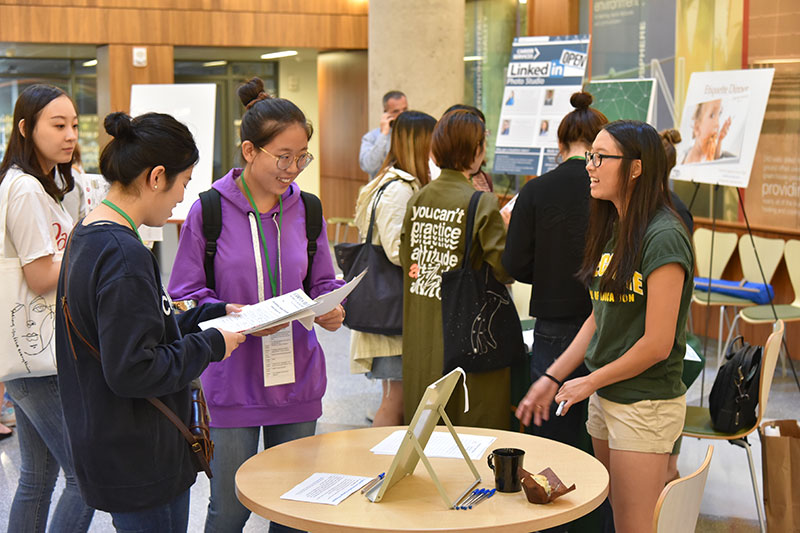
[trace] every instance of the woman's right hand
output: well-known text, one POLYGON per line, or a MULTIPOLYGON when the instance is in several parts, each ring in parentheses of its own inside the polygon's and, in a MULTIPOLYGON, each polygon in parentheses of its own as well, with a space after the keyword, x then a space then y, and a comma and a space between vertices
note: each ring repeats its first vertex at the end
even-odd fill
POLYGON ((219 329, 218 331, 223 335, 225 342, 225 353, 223 359, 223 361, 231 355, 232 351, 236 349, 241 343, 245 341, 246 337, 244 334, 219 329))
POLYGON ((549 418, 550 407, 558 390, 558 385, 551 380, 543 376, 533 383, 525 396, 519 403, 515 415, 525 426, 529 426, 532 418, 535 425, 541 426, 543 420, 547 421, 549 418))

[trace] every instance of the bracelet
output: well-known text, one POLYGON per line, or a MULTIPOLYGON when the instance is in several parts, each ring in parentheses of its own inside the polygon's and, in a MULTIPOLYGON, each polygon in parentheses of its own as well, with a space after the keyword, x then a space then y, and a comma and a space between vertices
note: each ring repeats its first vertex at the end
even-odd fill
POLYGON ((545 377, 546 377, 556 383, 559 387, 563 386, 563 382, 559 380, 553 376, 546 372, 542 375, 545 377))

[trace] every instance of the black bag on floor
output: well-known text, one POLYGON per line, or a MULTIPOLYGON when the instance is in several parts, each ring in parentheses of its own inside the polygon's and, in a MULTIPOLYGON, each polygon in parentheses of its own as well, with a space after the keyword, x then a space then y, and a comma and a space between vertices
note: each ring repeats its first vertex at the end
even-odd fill
POLYGON ((720 367, 709 396, 709 409, 713 428, 717 431, 731 433, 754 427, 757 419, 756 408, 758 403, 762 350, 762 346, 752 346, 744 341, 739 335, 731 344, 725 356, 726 362, 720 367))
POLYGON ((443 373, 446 374, 457 367, 461 367, 467 372, 487 372, 510 366, 526 355, 520 320, 512 300, 505 286, 495 279, 490 266, 484 263, 478 271, 469 267, 469 257, 472 244, 474 219, 481 192, 476 191, 471 198, 468 210, 465 235, 466 247, 461 268, 442 273, 441 289, 444 355, 443 373))
POLYGON ((344 324, 353 330, 384 335, 402 335, 403 299, 403 284, 402 269, 389 261, 381 245, 372 245, 372 238, 377 206, 383 192, 388 185, 397 180, 391 180, 379 188, 374 197, 368 230, 365 243, 342 243, 335 245, 334 252, 337 263, 342 270, 345 280, 350 281, 366 268, 370 270, 351 293, 344 304, 345 314, 344 324))

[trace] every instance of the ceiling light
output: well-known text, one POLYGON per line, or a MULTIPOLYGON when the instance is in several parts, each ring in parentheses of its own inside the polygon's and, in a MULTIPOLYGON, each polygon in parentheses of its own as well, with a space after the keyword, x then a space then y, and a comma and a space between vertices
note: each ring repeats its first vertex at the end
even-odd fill
POLYGON ((294 56, 298 55, 298 52, 294 50, 287 50, 285 51, 261 54, 261 59, 274 59, 294 56))
POLYGON ((94 59, 83 62, 82 65, 84 67, 92 67, 97 65, 98 64, 98 60, 97 59, 94 59))
POLYGON ((471 61, 479 61, 483 60, 483 56, 464 56, 463 60, 466 62, 471 61))
POLYGON ((218 60, 214 61, 205 62, 201 65, 204 67, 212 67, 225 66, 228 62, 224 60, 218 60))

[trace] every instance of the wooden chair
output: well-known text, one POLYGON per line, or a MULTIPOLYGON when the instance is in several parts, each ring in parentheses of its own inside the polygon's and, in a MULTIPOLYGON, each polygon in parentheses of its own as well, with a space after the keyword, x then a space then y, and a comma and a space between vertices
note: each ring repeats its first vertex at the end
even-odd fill
MULTIPOLYGON (((698 276, 711 279, 721 279, 724 270, 736 249, 738 238, 737 233, 713 231, 705 228, 698 228, 694 233, 693 238, 698 276), (713 256, 712 253, 712 237, 713 239, 713 256)), ((711 307, 719 307, 719 313, 717 361, 721 360, 722 349, 723 327, 727 319, 727 308, 754 304, 748 300, 729 296, 717 293, 695 289, 691 300, 700 306, 711 307)))
POLYGON ((683 432, 682 436, 710 439, 725 440, 746 450, 761 531, 766 533, 766 527, 762 511, 755 468, 750 447, 747 438, 760 424, 765 413, 775 368, 785 327, 783 321, 779 320, 774 323, 773 332, 767 339, 762 353, 761 368, 759 380, 759 395, 757 411, 757 420, 752 427, 745 428, 735 433, 725 433, 716 431, 712 426, 708 408, 693 406, 687 406, 683 432))
POLYGON ((698 470, 691 474, 672 481, 665 486, 657 502, 654 514, 653 533, 683 533, 690 532, 695 530, 713 451, 713 445, 709 445, 705 458, 698 470))
MULTIPOLYGON (((746 281, 760 283, 764 281, 770 282, 784 254, 785 243, 784 239, 753 236, 752 241, 749 234, 743 234, 739 240, 739 255, 742 267, 743 276, 746 281), (761 273, 763 267, 763 278, 761 273)), ((725 354, 733 336, 738 320, 742 316, 740 311, 735 316, 727 337, 720 353, 725 354)), ((748 303, 740 306, 744 309, 748 307, 759 307, 753 301, 748 301, 748 303)), ((775 320, 770 314, 770 319, 761 323, 769 323, 775 320)), ((721 365, 721 358, 717 358, 717 366, 721 365)))

